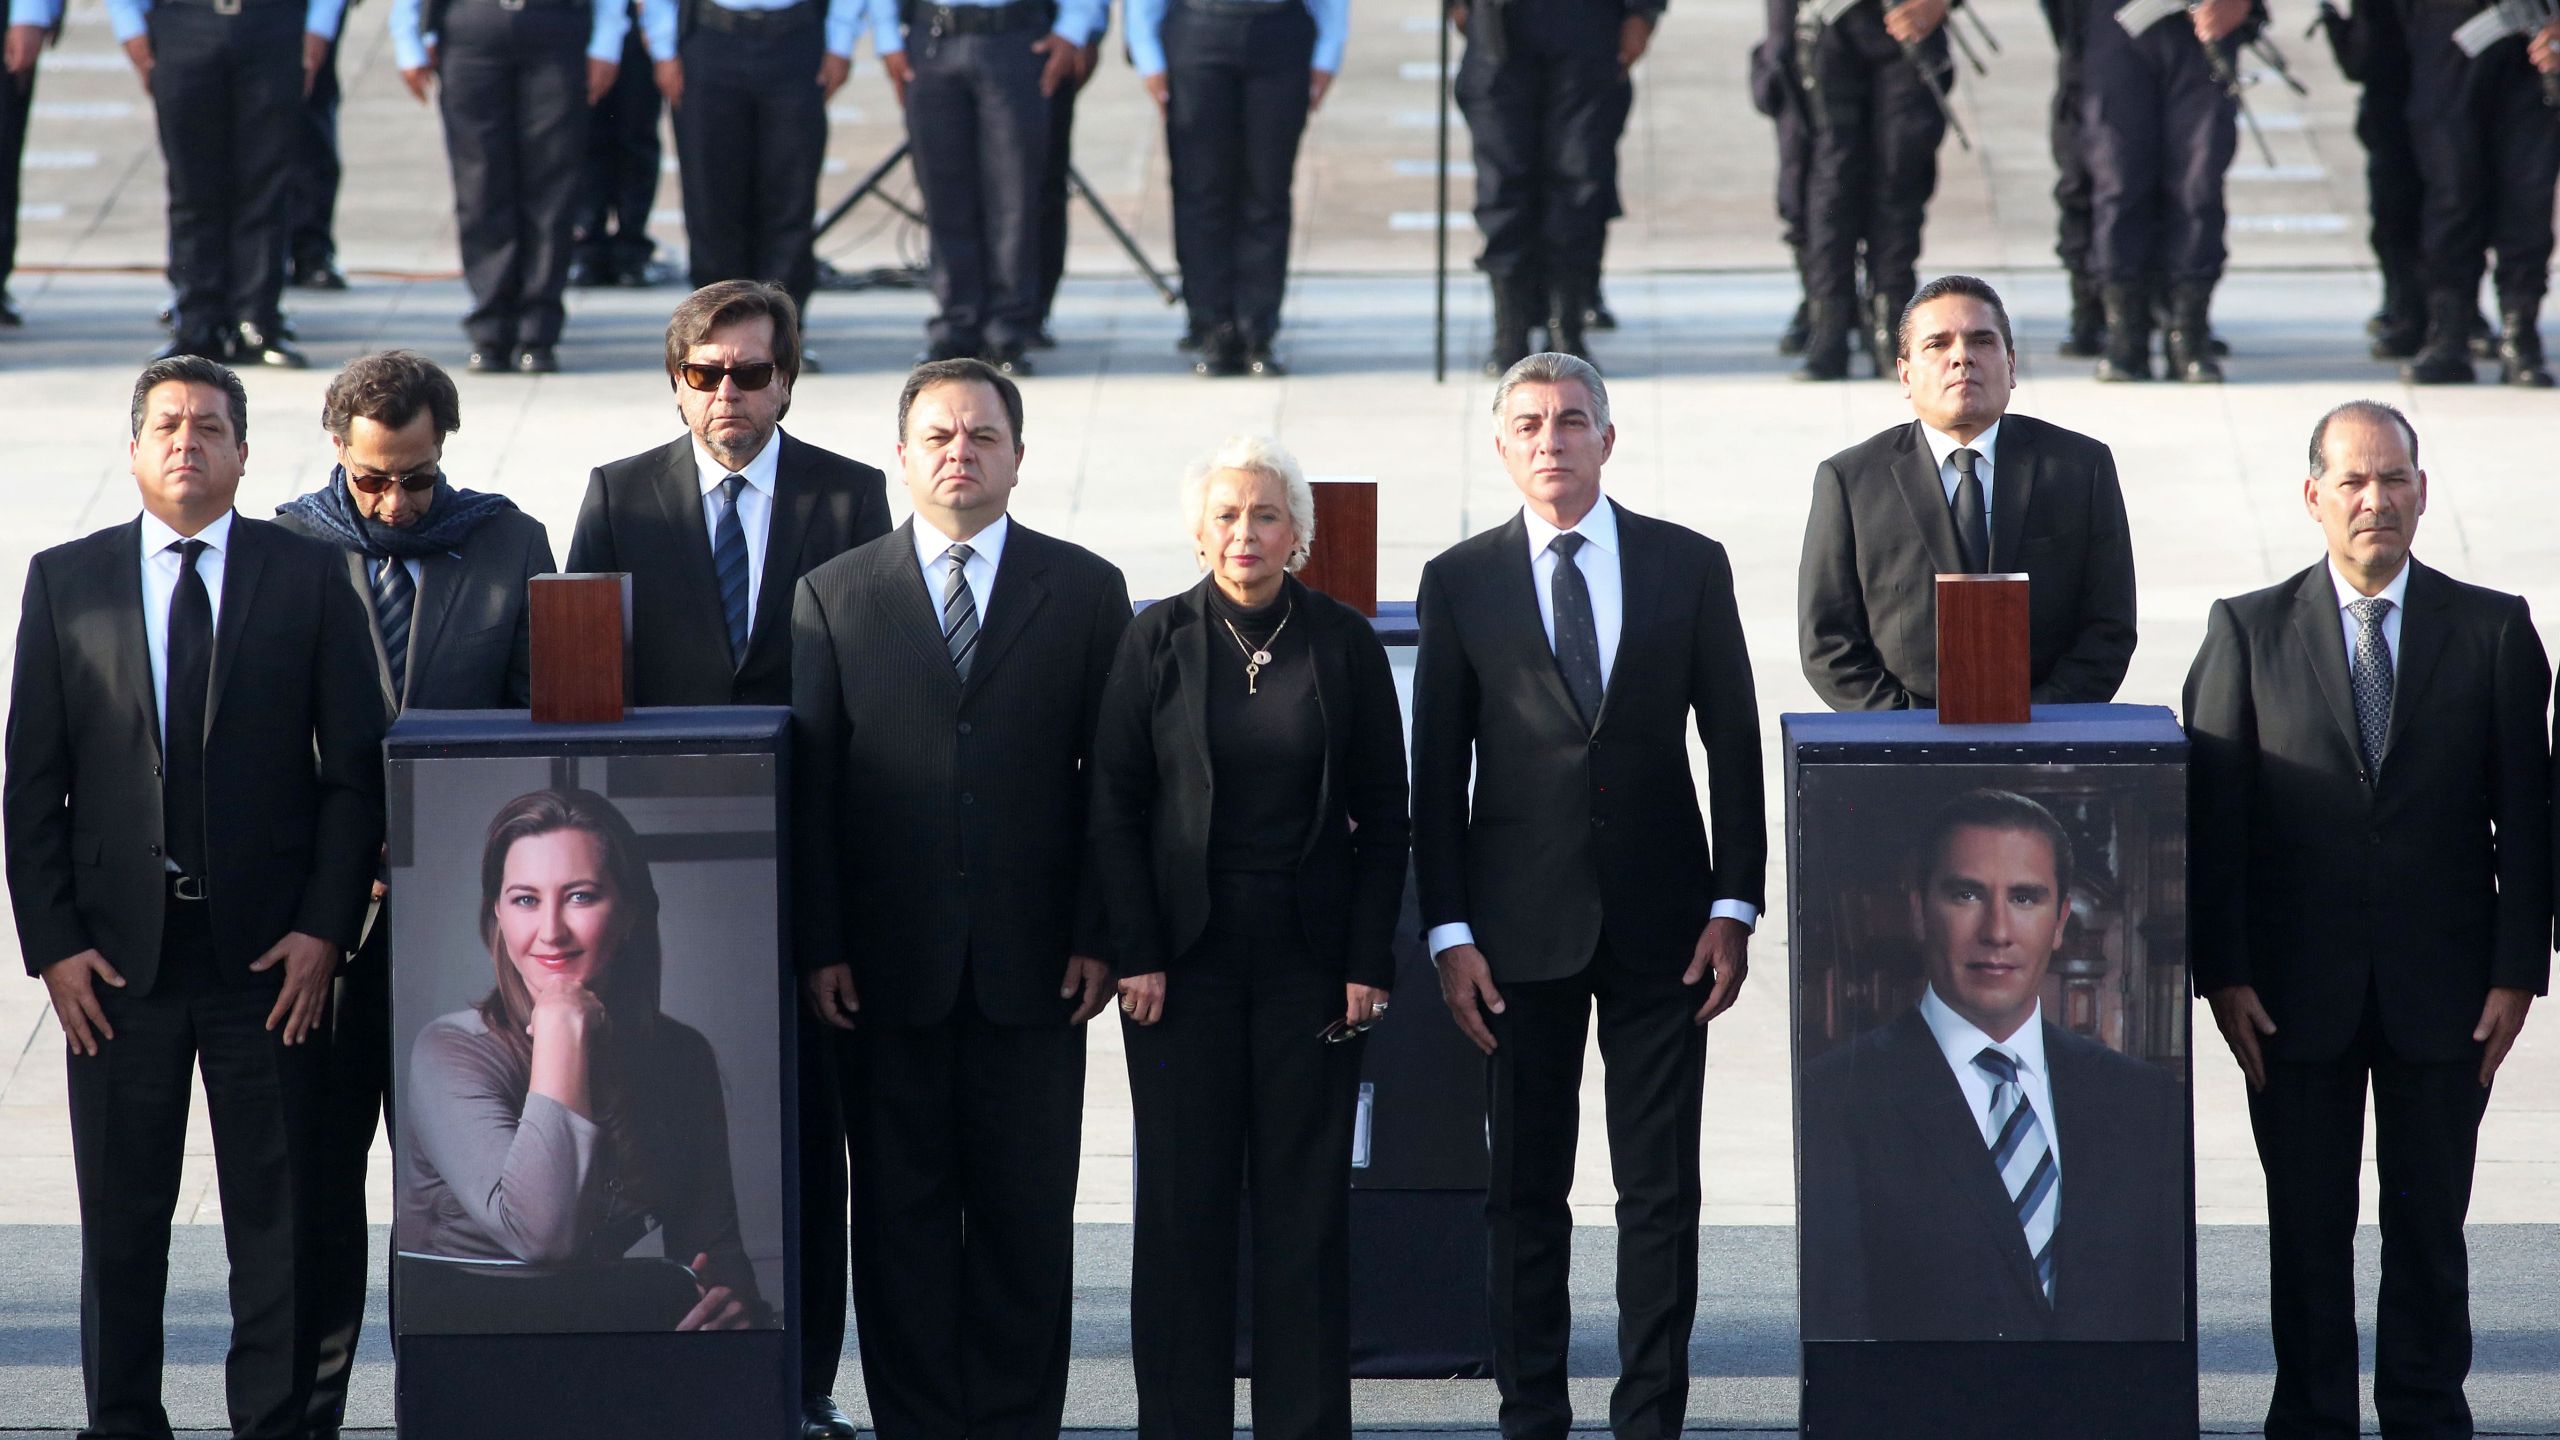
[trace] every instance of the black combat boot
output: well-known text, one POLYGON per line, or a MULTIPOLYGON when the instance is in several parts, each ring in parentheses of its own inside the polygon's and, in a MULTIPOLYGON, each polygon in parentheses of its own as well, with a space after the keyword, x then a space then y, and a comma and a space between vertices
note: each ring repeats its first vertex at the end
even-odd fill
POLYGON ((2454 291, 2436 291, 2428 295, 2428 332, 2421 350, 2401 371, 2405 382, 2420 385, 2469 384, 2477 379, 2469 349, 2478 312, 2470 295, 2454 291))
POLYGON ((2425 292, 2414 276, 2387 268, 2383 273, 2384 292, 2382 308, 2368 321, 2368 333, 2374 338, 2369 352, 2374 359, 2407 359, 2416 355, 2424 342, 2426 326, 2425 292))
POLYGON ((1549 350, 1587 360, 1591 359, 1585 329, 1590 287, 1575 281, 1555 277, 1549 283, 1547 325, 1549 350))
POLYGON ((2210 344, 2209 313, 2213 282, 2189 280, 2175 283, 2171 290, 2171 321, 2163 342, 2168 377, 2190 383, 2220 383, 2226 378, 2210 344))
POLYGON ((1848 375, 1850 335, 1855 328, 1853 306, 1840 301, 1814 302, 1809 308, 1807 340, 1800 366, 1794 373, 1794 379, 1805 381, 1845 380, 1848 375))
POLYGON ((1494 302, 1494 317, 1491 347, 1483 363, 1483 373, 1490 378, 1499 378, 1532 352, 1528 336, 1532 314, 1528 299, 1533 286, 1518 277, 1495 277, 1491 283, 1494 302))
POLYGON ((1778 342, 1777 351, 1781 356, 1794 357, 1804 353, 1809 336, 1810 322, 1810 303, 1801 299, 1778 342))
POLYGON ((2105 354, 2106 319, 2100 289, 2094 280, 2083 274, 2073 273, 2070 277, 2071 308, 2068 333, 2058 352, 2066 358, 2095 359, 2105 354))
POLYGON ((2539 298, 2509 299, 2502 304, 2501 322, 2503 330, 2499 351, 2505 385, 2529 388, 2550 388, 2555 382, 2545 363, 2544 351, 2538 327, 2539 298))
POLYGON ((1899 335, 1901 316, 1910 299, 1910 292, 1889 291, 1868 296, 1867 330, 1877 378, 1893 378, 1896 374, 1895 362, 1900 348, 1899 335))
POLYGON ((2094 376, 2102 382, 2148 381, 2153 378, 2150 366, 2151 309, 2148 285, 2109 283, 2102 288, 2102 300, 2107 326, 2105 349, 2094 376))

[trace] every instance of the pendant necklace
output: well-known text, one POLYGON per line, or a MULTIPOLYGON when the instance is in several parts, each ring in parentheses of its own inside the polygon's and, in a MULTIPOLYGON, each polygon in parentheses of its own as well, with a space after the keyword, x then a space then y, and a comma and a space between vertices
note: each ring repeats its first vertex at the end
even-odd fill
POLYGON ((1275 643, 1294 613, 1293 604, 1262 645, 1258 647, 1247 643, 1232 621, 1224 616, 1218 617, 1247 660, 1246 670, 1249 696, 1258 694, 1258 676, 1261 669, 1273 663, 1273 656, 1269 646, 1275 643))

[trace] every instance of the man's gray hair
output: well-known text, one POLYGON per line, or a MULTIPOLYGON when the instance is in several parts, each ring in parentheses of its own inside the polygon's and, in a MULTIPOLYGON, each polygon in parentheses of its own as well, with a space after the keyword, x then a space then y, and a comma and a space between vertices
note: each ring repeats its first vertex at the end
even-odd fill
POLYGON ((1285 507, 1296 533, 1296 543, 1284 567, 1294 573, 1306 563, 1316 532, 1314 496, 1298 461, 1274 440, 1259 436, 1233 436, 1188 468, 1181 486, 1181 503, 1188 533, 1197 537, 1203 520, 1208 482, 1218 472, 1232 470, 1254 473, 1282 484, 1285 496, 1285 507))
POLYGON ((2374 422, 2395 424, 2408 443, 2410 462, 2413 469, 2418 468, 2418 438, 2412 424, 2401 410, 2386 402, 2370 399, 2356 399, 2339 404, 2322 415, 2311 434, 2308 450, 2309 475, 2313 480, 2325 478, 2328 463, 2325 451, 2325 439, 2332 422, 2340 417, 2351 415, 2374 422))
POLYGON ((1558 352, 1541 352, 1529 356, 1510 367, 1501 378, 1494 395, 1492 409, 1497 421, 1505 412, 1508 399, 1514 388, 1523 383, 1552 384, 1579 383, 1591 400, 1591 420, 1595 431, 1604 431, 1610 427, 1610 409, 1605 385, 1597 369, 1584 359, 1558 352))

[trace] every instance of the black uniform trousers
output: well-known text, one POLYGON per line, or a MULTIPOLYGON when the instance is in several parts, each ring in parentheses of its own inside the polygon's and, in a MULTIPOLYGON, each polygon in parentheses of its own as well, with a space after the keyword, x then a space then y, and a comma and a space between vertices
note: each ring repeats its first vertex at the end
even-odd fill
POLYGON ((390 916, 386 901, 367 938, 335 983, 324 1087, 317 1118, 319 1140, 313 1199, 309 1290, 316 1354, 308 1421, 311 1434, 334 1437, 342 1427, 354 1356, 361 1338, 371 1276, 365 1178, 378 1123, 396 1136, 388 1121, 392 1064, 390 916))
POLYGON ((1573 1225, 1568 1199, 1574 1172, 1585 1039, 1596 1003, 1618 1234, 1617 1275, 1619 1378, 1611 1396, 1610 1429, 1619 1440, 1677 1440, 1686 1409, 1688 1348, 1695 1317, 1700 1207, 1699 1134, 1706 1034, 1693 1020, 1709 987, 1682 985, 1679 971, 1642 973, 1621 964, 1604 940, 1583 971, 1561 979, 1500 984, 1506 1011, 1488 1018, 1498 1043, 1487 1065, 1491 1155, 1487 1200, 1495 1370, 1502 1394, 1499 1425, 1507 1440, 1562 1440, 1572 1419, 1566 1390, 1570 1311, 1567 1284, 1573 1225))
POLYGON ((1192 328, 1202 333, 1232 323, 1248 344, 1270 341, 1278 327, 1288 268, 1294 167, 1308 117, 1315 22, 1305 6, 1294 1, 1212 10, 1173 0, 1163 30, 1170 96, 1166 119, 1174 217, 1185 262, 1183 289, 1192 328))
POLYGON ((82 1227, 81 1341, 90 1420, 82 1440, 166 1440, 172 1429, 162 1402, 163 1320, 171 1224, 180 1193, 192 1076, 200 1064, 215 1137, 215 1164, 228 1260, 232 1333, 224 1377, 229 1426, 240 1440, 286 1440, 303 1434, 315 1343, 308 1297, 307 1207, 317 1168, 319 1112, 329 1051, 324 1028, 296 1047, 263 1027, 280 989, 277 983, 238 984, 215 974, 210 921, 202 905, 169 900, 158 976, 151 993, 139 995, 100 984, 96 992, 113 1035, 95 1056, 68 1056, 69 1105, 82 1227))
POLYGON ((952 1011, 936 1025, 903 1025, 865 1015, 851 1039, 845 1126, 852 1146, 853 1293, 864 1324, 859 1346, 874 1428, 881 1440, 966 1436, 974 1440, 1037 1440, 1060 1433, 1071 1339, 1074 1201, 1079 1167, 1086 1042, 1082 1026, 1003 1026, 982 1014, 966 970, 952 1011))
POLYGON ((21 80, 0 79, 0 290, 5 288, 14 270, 21 168, 36 75, 32 72, 21 80))
POLYGON ((251 0, 239 14, 226 16, 203 4, 168 0, 151 8, 146 18, 155 61, 151 87, 167 174, 170 280, 176 291, 172 329, 181 337, 202 337, 245 321, 273 334, 285 272, 286 210, 301 126, 303 7, 292 0, 251 0))
MULTIPOLYGON (((2083 143, 2091 180, 2093 278, 2112 285, 2145 285, 2155 276, 2174 283, 2219 281, 2226 259, 2224 183, 2237 143, 2237 106, 2216 79, 2192 27, 2183 16, 2173 16, 2132 37, 2107 13, 2093 13, 2086 24, 2083 57, 2083 143)), ((2220 42, 2227 54, 2235 42, 2220 42)))
POLYGON ((2052 194, 2057 208, 2057 256, 2070 276, 2086 277, 2091 273, 2092 221, 2092 178, 2082 137, 2083 89, 2077 50, 2064 50, 2058 55, 2056 89, 2049 113, 2049 143, 2058 174, 2052 194))
POLYGON ((641 35, 635 5, 632 9, 632 25, 614 84, 591 112, 580 186, 573 258, 618 273, 640 273, 655 253, 647 228, 659 184, 662 154, 659 130, 662 100, 654 84, 652 64, 641 35))
POLYGON ((704 0, 702 16, 679 45, 685 77, 684 102, 674 113, 689 254, 690 282, 696 288, 727 279, 758 279, 781 285, 805 316, 816 278, 814 238, 816 193, 827 139, 825 97, 816 78, 825 53, 820 7, 812 0, 783 11, 708 13, 718 0, 704 0))
POLYGON ((1065 270, 1068 233, 1073 120, 1081 84, 1070 78, 1049 99, 1049 130, 1038 199, 1040 260, 1036 324, 1045 329, 1065 270))
POLYGON ((1040 186, 1049 151, 1050 101, 1039 89, 1044 57, 1031 48, 1042 30, 1024 28, 994 33, 910 36, 906 113, 915 173, 925 207, 931 248, 931 277, 939 312, 927 327, 933 343, 967 349, 1009 350, 1029 343, 1037 322, 1041 281, 1040 186))
POLYGON ((2394 0, 2357 0, 2353 23, 2369 35, 2362 57, 2362 84, 2356 112, 2355 133, 2365 152, 2370 221, 2369 244, 2385 275, 2422 286, 2424 260, 2423 223, 2426 183, 2408 126, 2410 73, 2407 43, 2394 0))
POLYGON ((1141 1440, 1188 1440, 1230 1433, 1234 1392, 1240 1204, 1250 1205, 1252 1433, 1263 1440, 1346 1440, 1351 1433, 1348 1314, 1350 1161, 1363 1039, 1328 1044, 1319 1037, 1346 1009, 1342 976, 1304 951, 1294 875, 1277 872, 1213 872, 1210 881, 1211 915, 1202 938, 1167 972, 1164 1014, 1154 1026, 1123 1025, 1135 1126, 1135 1244, 1131 1282, 1132 1346, 1141 1440))
POLYGON ((2434 292, 2476 293, 2486 265, 2486 251, 2496 251, 2495 288, 2504 304, 2538 302, 2547 289, 2554 242, 2552 193, 2560 172, 2560 114, 2545 106, 2521 36, 2500 41, 2475 59, 2467 59, 2451 41, 2452 30, 2470 16, 2456 6, 2414 5, 2404 12, 2411 72, 2406 124, 2425 184, 2423 244, 2427 288, 2434 292))
POLYGON ((584 52, 591 24, 586 7, 552 3, 509 9, 488 0, 456 0, 445 10, 439 64, 439 97, 454 185, 460 250, 473 303, 462 324, 477 349, 502 352, 513 347, 556 345, 560 336, 588 119, 584 52))
POLYGON ((1507 4, 1472 7, 1468 43, 1453 86, 1469 130, 1477 172, 1474 217, 1485 240, 1477 266, 1495 280, 1568 287, 1586 295, 1597 282, 1616 183, 1617 138, 1625 102, 1617 56, 1623 9, 1589 0, 1511 0, 1507 4), (1496 43, 1483 32, 1507 21, 1507 33, 1496 43))
POLYGON ((337 125, 342 93, 337 72, 339 41, 333 37, 302 106, 294 174, 288 202, 288 257, 294 266, 315 267, 335 261, 334 214, 342 177, 337 125))
MULTIPOLYGON (((1881 3, 1857 5, 1824 30, 1809 59, 1817 79, 1811 163, 1807 181, 1806 285, 1808 298, 1846 308, 1855 304, 1861 256, 1871 294, 1906 296, 1914 290, 1927 206, 1937 180, 1937 152, 1945 132, 1945 119, 1926 89, 1931 84, 1884 29, 1881 3)), ((1932 66, 1944 72, 1947 41, 1941 29, 1918 47, 1932 66)))
POLYGON ((2264 1429, 2268 1440, 2350 1440, 2359 1433, 2359 1360, 2353 1261, 2367 1087, 2371 1086, 2381 1198, 2382 1273, 2376 1327, 2375 1402, 2385 1433, 2403 1440, 2469 1440, 2474 1426, 2462 1389, 2473 1356, 2464 1219, 2471 1194, 2477 1132, 2490 1092, 2478 1084, 2478 1060, 2422 1064, 2395 1055, 2380 1021, 2378 997, 2369 996, 2359 1033, 2341 1058, 2316 1064, 2270 1060, 2266 1088, 2250 1095, 2251 1118, 2268 1188, 2271 1324, 2278 1374, 2264 1429))

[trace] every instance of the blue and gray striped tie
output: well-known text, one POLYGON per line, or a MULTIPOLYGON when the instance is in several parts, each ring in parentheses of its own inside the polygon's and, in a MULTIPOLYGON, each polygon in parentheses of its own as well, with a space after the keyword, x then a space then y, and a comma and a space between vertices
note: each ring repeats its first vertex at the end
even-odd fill
POLYGON ((722 508, 715 527, 714 563, 734 667, 742 665, 748 648, 750 625, 749 594, 750 561, 737 504, 746 482, 741 474, 729 474, 721 483, 722 508))
POLYGON ((1992 1157, 2021 1225, 2044 1298, 2051 1305, 2055 1291, 2054 1239, 2058 1217, 2059 1171, 2042 1126, 2019 1081, 2017 1059, 1998 1047, 1985 1047, 1972 1062, 1994 1082, 1986 1131, 1992 1157))
POLYGON ((969 676, 981 623, 965 574, 965 566, 974 554, 973 548, 964 544, 954 544, 946 551, 944 559, 949 566, 942 599, 942 622, 946 647, 959 679, 965 684, 969 676))
POLYGON ((405 685, 415 590, 414 582, 403 560, 393 555, 377 559, 370 584, 377 625, 384 651, 392 693, 396 702, 405 703, 405 685))

